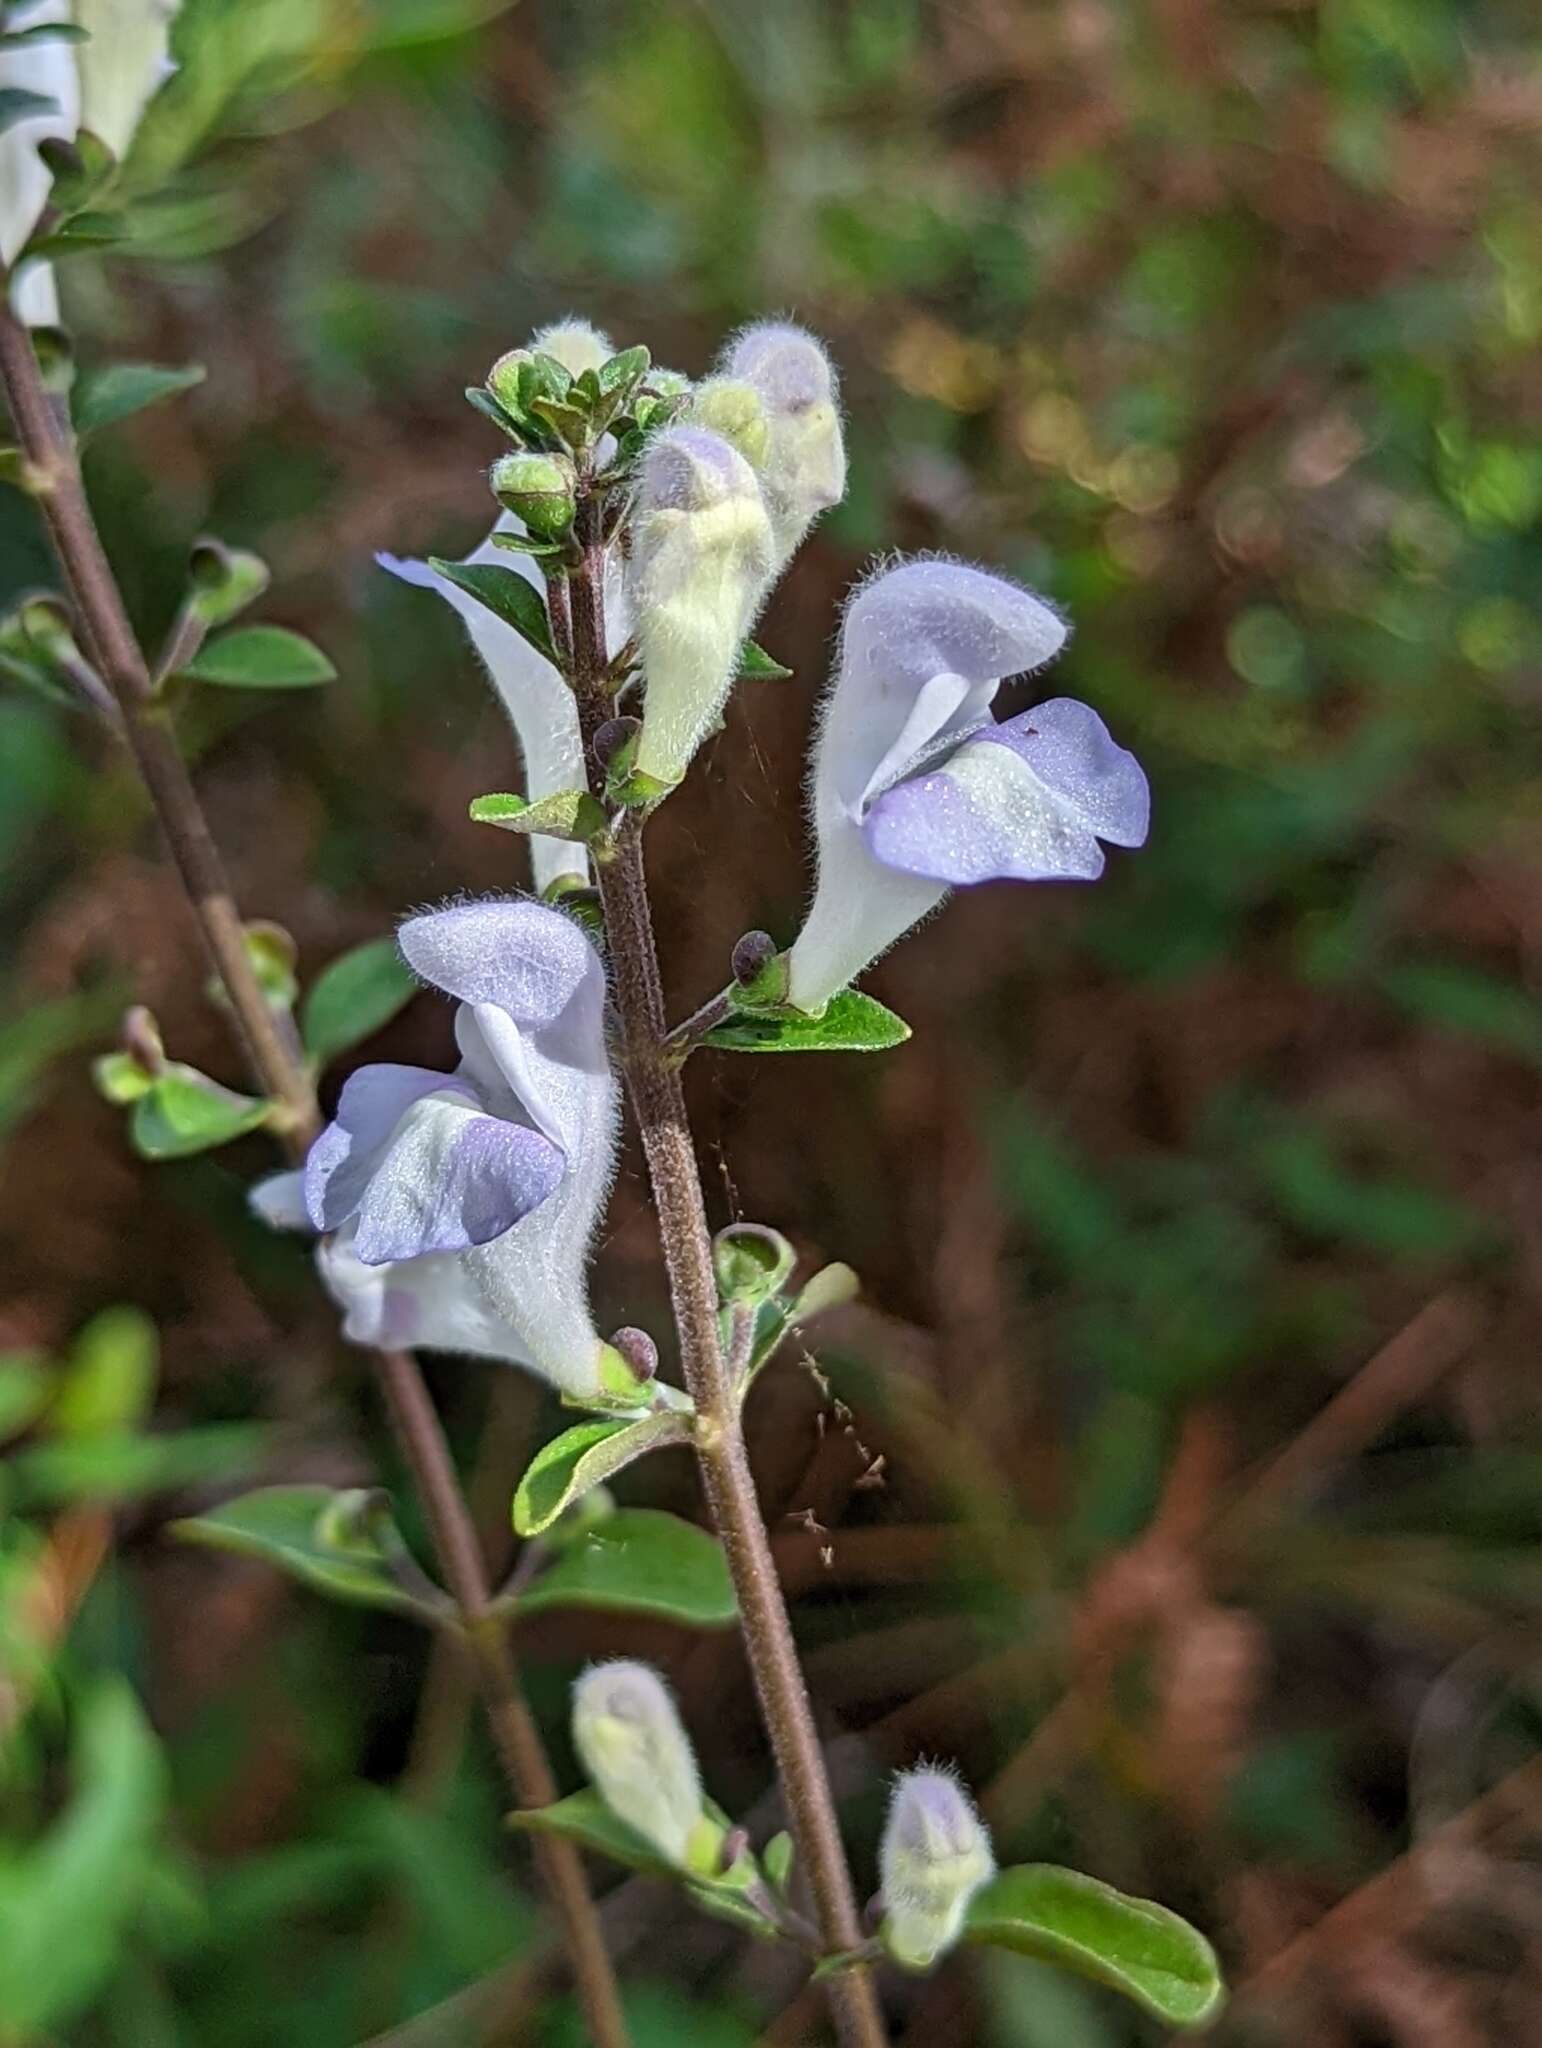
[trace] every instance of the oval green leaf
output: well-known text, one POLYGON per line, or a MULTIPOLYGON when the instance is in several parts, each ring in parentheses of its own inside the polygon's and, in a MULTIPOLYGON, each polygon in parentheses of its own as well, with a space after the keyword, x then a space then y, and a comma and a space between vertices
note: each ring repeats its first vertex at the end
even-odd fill
POLYGON ((692 1427, 689 1417, 672 1412, 646 1416, 635 1421, 603 1419, 577 1424, 543 1446, 521 1480, 513 1501, 513 1526, 522 1537, 539 1534, 577 1498, 650 1450, 688 1441, 692 1427))
POLYGON ((516 1617, 555 1607, 584 1607, 649 1614, 696 1627, 721 1627, 732 1623, 737 1611, 731 1580, 720 1544, 707 1531, 672 1514, 652 1509, 622 1509, 592 1526, 567 1546, 513 1604, 516 1617))
POLYGON ((459 563, 431 557, 430 567, 476 600, 522 636, 541 656, 555 665, 556 659, 545 602, 535 586, 520 572, 495 565, 459 563))
POLYGON ((383 1495, 361 1491, 339 1493, 325 1486, 295 1485, 263 1488, 233 1499, 204 1515, 173 1523, 171 1532, 189 1541, 264 1560, 325 1595, 348 1603, 443 1619, 450 1609, 446 1597, 430 1584, 408 1551, 383 1495))
POLYGON ((78 380, 72 395, 72 415, 77 434, 83 440, 153 405, 164 402, 204 382, 206 369, 198 363, 177 367, 138 363, 121 363, 83 374, 78 380))
POLYGON ((301 1005, 301 1035, 307 1053, 321 1064, 366 1039, 385 1026, 417 991, 420 986, 402 959, 393 936, 363 942, 331 963, 318 977, 301 1005))
POLYGON ((742 1052, 773 1053, 836 1051, 878 1052, 901 1044, 911 1036, 910 1027, 898 1015, 859 991, 845 990, 831 998, 822 1016, 815 1018, 793 1010, 737 1012, 706 1033, 701 1043, 720 1049, 742 1052))
POLYGON ((130 1120, 130 1139, 143 1157, 154 1160, 185 1157, 223 1145, 260 1127, 268 1117, 268 1103, 227 1090, 189 1066, 171 1065, 134 1104, 130 1120))
POLYGON ((1004 1870, 977 1894, 967 1911, 965 1939, 1030 1955, 1114 1988, 1173 2027, 1194 2027, 1214 2016, 1225 1994, 1212 1946, 1182 1918, 1154 1902, 1130 1897, 1083 1873, 1048 1865, 1023 1865, 1004 1870))
POLYGON ((546 1807, 518 1809, 507 1815, 508 1826, 524 1831, 561 1836, 579 1846, 640 1871, 677 1876, 681 1874, 644 1838, 615 1816, 593 1788, 588 1787, 546 1807))
POLYGON ((307 638, 288 629, 274 626, 254 626, 223 633, 209 641, 179 673, 200 682, 232 688, 299 688, 316 686, 332 680, 337 672, 328 658, 307 638))

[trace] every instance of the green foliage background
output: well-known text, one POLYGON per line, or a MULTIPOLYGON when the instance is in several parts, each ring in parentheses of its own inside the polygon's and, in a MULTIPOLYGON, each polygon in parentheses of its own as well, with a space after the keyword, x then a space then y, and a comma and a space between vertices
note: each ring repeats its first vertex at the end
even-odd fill
MULTIPOLYGON (((1063 604, 1077 631, 1049 686, 1094 701, 1152 773, 1153 839, 1094 889, 975 891, 870 977, 916 1035, 880 1061, 693 1062, 693 1096, 717 1200, 861 1271, 868 1295, 821 1353, 832 1391, 785 1363, 757 1396, 750 1430, 823 1711, 843 1746, 858 1867, 868 1876, 884 1769, 942 1751, 988 1789, 1003 1853, 1070 1860, 1193 1915, 1244 1983, 1304 1925, 1532 1751, 1542 1505, 1538 1358, 1542 587, 1542 38, 1523 0, 778 0, 759 8, 669 0, 186 0, 181 62, 133 161, 151 201, 132 255, 78 261, 65 282, 85 358, 207 364, 202 386, 94 442, 88 468, 108 541, 146 635, 165 630, 196 534, 260 550, 275 570, 265 614, 318 640, 340 679, 296 696, 204 692, 185 729, 246 910, 294 930, 306 979, 415 903, 519 881, 514 843, 466 821, 471 796, 510 784, 509 741, 447 611, 381 576, 372 551, 462 553, 482 531, 490 435, 458 394, 537 323, 574 310, 694 374, 736 321, 786 308, 827 337, 844 375, 853 486, 776 598, 759 637, 796 676, 750 687, 655 831, 659 917, 678 1011, 715 989, 741 930, 794 931, 805 881, 799 766, 840 594, 875 550, 938 548, 1002 566, 1063 604), (1348 1384, 1367 1398, 1268 1495, 1253 1479, 1348 1384)), ((240 1083, 130 771, 70 708, 10 689, 0 696, 0 1346, 0 1425, 15 1436, 0 1571, 5 1909, 25 1914, 27 1969, 0 1938, 0 2040, 185 2048, 576 2040, 572 2016, 529 1973, 537 1911, 462 1702, 407 1624, 322 1604, 163 1532, 240 1477, 366 1484, 390 1464, 376 1415, 297 1249, 245 1216, 264 1142, 168 1167, 135 1163, 86 1072, 131 998, 156 1009, 174 1053, 240 1083), (110 1419, 105 1454, 40 1462, 42 1394, 114 1344, 107 1382, 160 1391, 110 1419)), ((1465 1895, 1234 2003, 1219 2039, 1424 2042, 1412 2020, 1444 1998, 1452 2043, 1527 2038, 1541 2011, 1513 1841, 1467 1875, 1508 1948, 1463 1946, 1465 1895)), ((639 2046, 752 2042, 793 1986, 658 1893, 623 1922, 639 2046)), ((560 1752, 562 1688, 585 1655, 633 1647, 671 1664, 720 1799, 751 1807, 767 1781, 737 1654, 657 1627, 546 1617, 529 1631, 529 1678, 560 1752)), ((1147 2023, 1010 1958, 893 1994, 918 2040, 1105 2048, 1157 2038, 1147 2023)), ((549 1414, 529 1387, 440 1364, 434 1379, 493 1528, 549 1414)), ((666 1329, 644 1187, 628 1159, 598 1280, 602 1314, 666 1329)), ((28 507, 5 493, 3 598, 51 580, 28 507)), ((421 1001, 368 1046, 370 1057, 443 1059, 446 1015, 421 1001)), ((622 1483, 627 1500, 692 1509, 688 1477, 667 1461, 622 1483)))

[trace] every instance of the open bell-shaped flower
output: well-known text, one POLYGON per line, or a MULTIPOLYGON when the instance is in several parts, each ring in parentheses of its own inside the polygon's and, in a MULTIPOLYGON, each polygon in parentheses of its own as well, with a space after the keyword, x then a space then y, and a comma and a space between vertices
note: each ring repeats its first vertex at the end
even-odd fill
POLYGON ((717 402, 727 410, 734 386, 756 393, 763 409, 763 454, 749 455, 761 479, 774 535, 776 573, 786 565, 816 517, 839 502, 845 491, 846 465, 835 369, 822 345, 805 330, 787 323, 764 323, 747 328, 734 339, 721 363, 719 377, 726 385, 717 402))
POLYGON ((884 1914, 880 1938, 898 1961, 914 1969, 926 1969, 958 1939, 971 1898, 996 1872, 989 1834, 957 1777, 945 1768, 926 1766, 898 1774, 879 1851, 884 1914))
POLYGON ((652 437, 643 460, 632 537, 630 593, 645 681, 643 720, 634 770, 666 790, 680 781, 694 753, 719 716, 737 672, 740 648, 769 586, 772 572, 772 539, 767 509, 753 469, 726 440, 703 428, 686 425, 666 429, 652 437))
POLYGON ((671 1864, 687 1866, 693 1841, 704 1820, 703 1799, 696 1757, 672 1696, 658 1672, 645 1663, 620 1659, 591 1666, 573 1686, 572 1726, 575 1746, 592 1782, 612 1812, 646 1840, 671 1864))
MULTIPOLYGON (((469 904, 409 919, 400 932, 401 952, 420 977, 459 999, 455 1028, 462 1059, 454 1074, 386 1063, 361 1068, 344 1085, 337 1114, 307 1155, 301 1188, 306 1218, 326 1239, 319 1254, 323 1275, 345 1314, 345 1335, 361 1343, 458 1351, 526 1364, 576 1400, 599 1394, 606 1349, 593 1326, 584 1279, 588 1248, 612 1175, 621 1102, 604 1041, 604 977, 599 958, 579 926, 560 912, 526 899, 469 904)), ((277 1224, 296 1222, 294 1180, 280 1176, 254 1193, 259 1212, 277 1224)))
POLYGON ((1067 631, 1058 616, 1031 592, 975 567, 923 558, 892 568, 860 588, 846 609, 837 668, 816 747, 812 783, 818 871, 814 901, 788 960, 788 998, 796 1007, 814 1013, 946 896, 950 888, 994 879, 1094 879, 1104 868, 1100 839, 1131 848, 1143 844, 1149 822, 1149 788, 1135 757, 1114 743, 1098 713, 1076 700, 1056 697, 998 725, 989 710, 1003 680, 1042 666, 1063 644, 1067 631))

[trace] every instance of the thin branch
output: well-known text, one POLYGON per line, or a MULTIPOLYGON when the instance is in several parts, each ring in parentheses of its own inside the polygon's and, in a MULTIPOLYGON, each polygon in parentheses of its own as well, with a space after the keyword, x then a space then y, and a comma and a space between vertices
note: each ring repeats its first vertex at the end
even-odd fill
MULTIPOLYGON (((262 995, 246 948, 243 926, 221 859, 125 610, 89 507, 76 454, 48 402, 29 335, 4 303, 0 279, 0 372, 41 511, 72 596, 78 630, 124 719, 128 739, 237 1023, 255 1077, 282 1112, 281 1132, 291 1157, 302 1157, 321 1125, 314 1084, 262 995)), ((390 1418, 427 1516, 441 1572, 458 1608, 501 1766, 516 1800, 527 1807, 551 1804, 558 1793, 504 1627, 488 1611, 490 1597, 484 1560, 436 1411, 415 1360, 405 1352, 370 1353, 390 1418)), ((556 1837, 534 1844, 535 1862, 557 1913, 580 2001, 596 2048, 627 2048, 628 2037, 616 1983, 577 1851, 556 1837)))
MULTIPOLYGON (((738 1403, 719 1344, 716 1283, 702 1189, 676 1061, 666 1047, 667 1024, 639 830, 618 832, 615 856, 598 869, 626 1074, 650 1174, 684 1371, 699 1417, 696 1449, 708 1505, 724 1549, 738 1598, 745 1644, 799 1854, 813 1897, 821 1940, 827 1953, 858 1949, 863 1936, 813 1715, 748 1462, 738 1403)), ((604 607, 604 545, 590 503, 579 512, 583 558, 570 583, 575 682, 590 774, 600 776, 591 740, 611 714, 604 607)), ((845 2048, 885 2048, 886 2032, 870 1973, 859 1967, 832 1979, 827 1992, 845 2048)))

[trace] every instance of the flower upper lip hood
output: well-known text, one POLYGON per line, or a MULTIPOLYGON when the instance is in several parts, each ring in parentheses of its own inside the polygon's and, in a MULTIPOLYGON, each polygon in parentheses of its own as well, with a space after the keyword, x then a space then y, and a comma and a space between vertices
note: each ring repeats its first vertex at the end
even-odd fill
POLYGON ((812 804, 819 864, 815 899, 789 959, 789 998, 798 1008, 817 1010, 956 886, 992 879, 1093 878, 1104 866, 1099 838, 1130 847, 1144 843, 1149 819, 1149 789, 1135 758, 1113 742, 1096 711, 1063 697, 998 725, 989 712, 1003 680, 1041 667, 1063 646, 1067 629, 1054 611, 1029 591, 975 567, 928 558, 892 568, 860 589, 848 609, 815 757, 812 804))
POLYGON ((599 1385, 601 1345, 589 1315, 584 1272, 590 1238, 611 1179, 620 1103, 604 1040, 605 981, 599 957, 579 926, 557 910, 524 899, 462 905, 410 919, 399 933, 403 955, 421 977, 459 1000, 455 1029, 462 1060, 454 1075, 392 1064, 363 1067, 345 1084, 337 1116, 312 1146, 304 1171, 304 1204, 314 1229, 336 1234, 322 1250, 323 1270, 348 1315, 347 1334, 359 1341, 469 1351, 530 1365, 574 1396, 594 1393, 599 1385))

